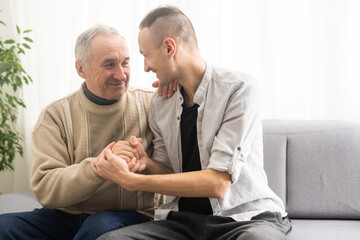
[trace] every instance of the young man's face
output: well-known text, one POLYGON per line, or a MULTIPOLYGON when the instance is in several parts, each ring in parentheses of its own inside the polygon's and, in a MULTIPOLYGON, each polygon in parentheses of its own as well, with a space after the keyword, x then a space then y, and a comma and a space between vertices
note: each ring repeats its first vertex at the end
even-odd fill
POLYGON ((86 80, 87 88, 95 95, 104 99, 111 100, 118 100, 125 93, 128 88, 130 79, 129 52, 126 42, 123 38, 115 34, 108 35, 98 34, 92 38, 90 49, 89 61, 90 67, 84 67, 84 71, 86 75, 86 80))
POLYGON ((144 56, 144 71, 147 72, 151 71, 155 73, 160 82, 160 85, 164 86, 175 80, 174 75, 173 69, 174 69, 168 56, 165 48, 162 46, 159 48, 155 45, 151 36, 148 28, 144 28, 139 31, 138 41, 140 53, 144 56))

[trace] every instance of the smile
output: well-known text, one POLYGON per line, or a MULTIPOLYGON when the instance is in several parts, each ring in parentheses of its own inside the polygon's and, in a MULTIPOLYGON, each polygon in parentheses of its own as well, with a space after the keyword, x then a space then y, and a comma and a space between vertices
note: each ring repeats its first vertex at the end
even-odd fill
POLYGON ((123 81, 119 82, 111 82, 107 84, 115 87, 121 87, 125 85, 125 82, 123 81))

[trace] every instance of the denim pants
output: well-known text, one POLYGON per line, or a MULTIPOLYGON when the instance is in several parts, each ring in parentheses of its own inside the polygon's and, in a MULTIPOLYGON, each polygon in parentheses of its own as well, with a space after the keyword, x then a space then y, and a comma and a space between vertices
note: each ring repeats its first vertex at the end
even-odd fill
POLYGON ((0 240, 6 240, 10 239, 23 240, 33 239, 42 240, 49 239, 53 240, 80 239, 90 240, 95 239, 101 235, 112 230, 135 224, 142 223, 150 221, 150 218, 142 214, 135 211, 125 211, 111 212, 105 211, 96 213, 91 215, 87 214, 79 214, 77 215, 69 214, 59 210, 44 208, 36 209, 30 212, 10 213, 0 215, 0 240))

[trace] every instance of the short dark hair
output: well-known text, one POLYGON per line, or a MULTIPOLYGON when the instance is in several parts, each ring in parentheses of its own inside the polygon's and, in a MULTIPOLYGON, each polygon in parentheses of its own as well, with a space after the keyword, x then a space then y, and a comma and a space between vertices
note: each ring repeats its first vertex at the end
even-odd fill
POLYGON ((140 29, 147 28, 151 31, 153 40, 158 47, 160 47, 164 39, 168 37, 171 37, 178 41, 181 41, 191 48, 198 47, 195 31, 191 22, 187 16, 179 9, 173 6, 167 6, 154 9, 149 12, 141 22, 139 26, 140 29))

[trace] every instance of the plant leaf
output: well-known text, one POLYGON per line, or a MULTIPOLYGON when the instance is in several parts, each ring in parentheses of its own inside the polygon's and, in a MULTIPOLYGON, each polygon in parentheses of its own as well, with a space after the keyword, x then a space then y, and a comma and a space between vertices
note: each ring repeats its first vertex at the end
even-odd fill
POLYGON ((24 82, 28 85, 29 84, 29 80, 25 77, 27 76, 23 76, 23 78, 24 82))
POLYGON ((22 38, 29 42, 33 42, 33 40, 32 39, 28 37, 26 37, 22 38))
POLYGON ((15 65, 19 68, 20 68, 20 69, 23 73, 27 73, 26 72, 23 68, 21 64, 18 62, 14 62, 15 65))
POLYGON ((7 67, 7 63, 1 62, 0 65, 0 75, 4 70, 5 72, 5 70, 7 67))
POLYGON ((20 30, 19 26, 17 25, 16 24, 17 31, 19 35, 21 31, 20 30))
POLYGON ((25 52, 22 48, 18 47, 19 49, 17 53, 20 54, 21 53, 25 54, 25 52))
MULTIPOLYGON (((16 80, 16 82, 15 86, 17 87, 19 87, 17 86, 22 87, 22 82, 20 77, 19 76, 15 76, 16 80)), ((15 89, 14 91, 16 91, 15 89)))
POLYGON ((13 87, 13 91, 16 92, 17 90, 17 86, 18 85, 14 84, 11 86, 13 87))
POLYGON ((30 46, 24 43, 22 44, 25 48, 30 49, 31 49, 30 46))
POLYGON ((12 44, 16 42, 12 39, 9 39, 3 42, 6 44, 12 44))
POLYGON ((22 33, 27 33, 32 32, 32 30, 26 30, 22 33))
POLYGON ((0 24, 3 24, 5 26, 7 25, 2 21, 0 21, 0 24))

